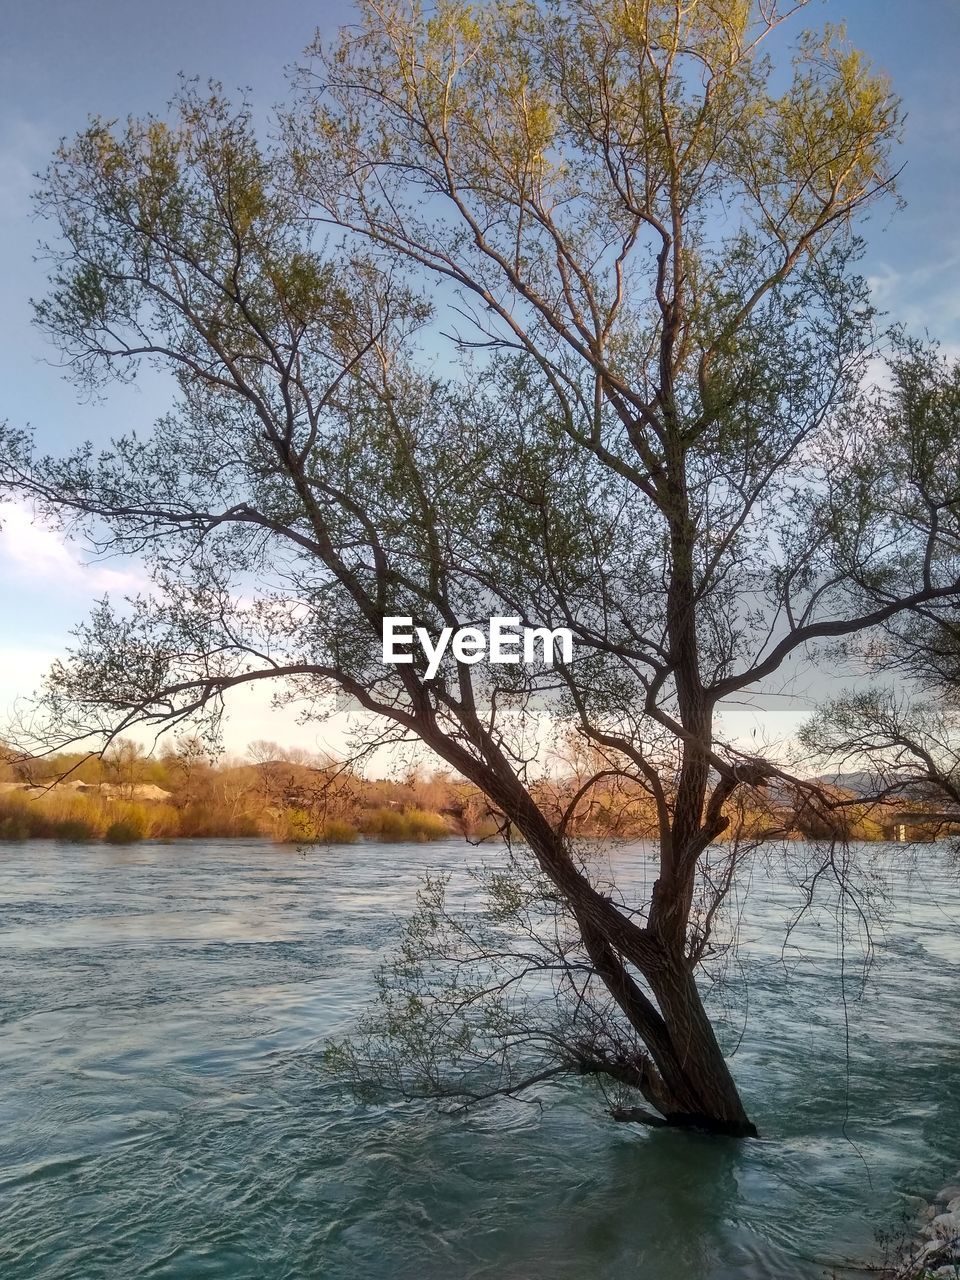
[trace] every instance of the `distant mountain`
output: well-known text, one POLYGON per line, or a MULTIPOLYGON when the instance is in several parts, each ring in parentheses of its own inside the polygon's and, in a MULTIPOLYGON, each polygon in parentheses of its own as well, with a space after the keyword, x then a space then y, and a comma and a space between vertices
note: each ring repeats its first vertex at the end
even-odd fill
POLYGON ((873 794, 877 786, 877 777, 867 770, 821 774, 815 780, 829 786, 848 791, 858 796, 867 796, 873 794))

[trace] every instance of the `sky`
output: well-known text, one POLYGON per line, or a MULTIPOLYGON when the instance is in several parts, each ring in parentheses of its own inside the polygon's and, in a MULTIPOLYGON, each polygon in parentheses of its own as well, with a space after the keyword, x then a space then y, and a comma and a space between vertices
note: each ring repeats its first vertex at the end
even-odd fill
MULTIPOLYGON (((31 323, 30 299, 44 293, 45 265, 36 255, 43 228, 32 215, 30 191, 60 138, 81 130, 90 114, 112 118, 163 111, 181 73, 222 80, 227 90, 244 89, 263 116, 285 95, 285 73, 318 29, 330 35, 352 18, 350 0, 270 0, 165 0, 161 5, 138 0, 6 0, 0 48, 0 419, 34 427, 42 444, 55 452, 87 438, 99 440, 132 428, 147 429, 168 405, 171 390, 161 377, 148 375, 96 402, 84 402, 55 365, 56 353, 31 323)), ((960 0, 820 0, 809 7, 807 25, 846 22, 851 41, 889 74, 907 112, 900 189, 906 208, 879 207, 861 228, 868 242, 865 268, 878 302, 894 319, 960 350, 960 85, 960 0)), ((136 575, 124 566, 86 563, 80 550, 32 523, 23 508, 0 507, 0 722, 31 691, 97 596, 136 588, 136 575)), ((272 712, 264 694, 239 696, 230 706, 225 745, 236 753, 259 737, 314 749, 342 743, 342 719, 323 731, 297 726, 291 713, 272 712)), ((810 691, 799 685, 787 694, 767 696, 758 705, 731 709, 728 722, 738 736, 772 738, 788 733, 808 711, 810 691)))

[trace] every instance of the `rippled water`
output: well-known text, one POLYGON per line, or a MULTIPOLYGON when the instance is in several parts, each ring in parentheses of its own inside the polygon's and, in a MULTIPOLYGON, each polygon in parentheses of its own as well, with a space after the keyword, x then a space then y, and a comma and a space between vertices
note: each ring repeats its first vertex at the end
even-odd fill
MULTIPOLYGON (((3 1280, 91 1280, 138 1277, 370 1280, 725 1280, 736 1277, 806 1280, 876 1251, 874 1228, 894 1223, 915 1191, 930 1193, 960 1169, 960 897, 942 854, 928 847, 913 874, 898 871, 895 907, 864 998, 858 1001, 854 956, 847 955, 849 1055, 835 930, 829 917, 807 919, 796 939, 808 956, 781 951, 784 927, 799 898, 779 873, 755 873, 736 969, 729 975, 736 1074, 764 1139, 740 1144, 616 1125, 605 1118, 599 1098, 571 1085, 541 1090, 542 1107, 507 1102, 466 1116, 441 1115, 429 1106, 362 1108, 318 1081, 315 1060, 324 1035, 344 1029, 367 999, 377 958, 388 947, 424 868, 475 859, 474 851, 454 841, 439 846, 363 845, 299 854, 256 842, 187 842, 119 850, 38 843, 0 846, 0 1269, 3 1280)), ((650 876, 650 857, 637 847, 612 855, 624 883, 650 876)))

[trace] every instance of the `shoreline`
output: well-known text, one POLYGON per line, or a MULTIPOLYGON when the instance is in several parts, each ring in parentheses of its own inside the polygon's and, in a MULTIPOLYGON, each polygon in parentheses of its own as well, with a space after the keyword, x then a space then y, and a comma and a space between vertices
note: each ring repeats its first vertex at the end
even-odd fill
POLYGON ((883 1273, 887 1280, 956 1280, 960 1275, 960 1170, 955 1181, 942 1187, 931 1201, 923 1203, 916 1216, 913 1236, 901 1246, 901 1255, 895 1268, 883 1273))

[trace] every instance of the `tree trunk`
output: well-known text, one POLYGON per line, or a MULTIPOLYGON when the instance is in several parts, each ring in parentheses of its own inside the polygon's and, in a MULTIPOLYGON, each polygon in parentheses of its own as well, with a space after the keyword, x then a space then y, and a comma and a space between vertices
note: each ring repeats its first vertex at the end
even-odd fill
POLYGON ((748 1117, 706 1011, 691 966, 684 953, 685 934, 682 930, 677 943, 625 919, 610 900, 597 893, 574 867, 555 837, 548 857, 540 847, 540 862, 564 895, 577 920, 586 947, 598 975, 644 1043, 656 1072, 638 1064, 641 1091, 669 1124, 739 1137, 757 1136, 757 1129, 748 1117), (631 975, 628 964, 643 976, 654 1000, 649 999, 631 975), (567 874, 557 875, 560 866, 567 874))
MULTIPOLYGON (((686 916, 683 906, 686 896, 672 883, 666 893, 655 891, 649 927, 641 926, 596 889, 574 862, 564 839, 554 831, 533 799, 501 760, 499 770, 481 766, 474 760, 438 740, 435 749, 476 784, 510 818, 528 842, 541 867, 567 903, 578 924, 586 950, 599 977, 643 1043, 650 1057, 629 1065, 616 1077, 638 1088, 668 1124, 741 1137, 758 1135, 747 1115, 703 1005, 685 950, 686 916), (673 919, 667 933, 652 924, 654 916, 673 919), (644 978, 654 1000, 642 990, 630 969, 644 978)), ((586 1069, 601 1070, 603 1064, 599 1061, 586 1069)))
POLYGON ((653 1065, 636 1063, 634 1083, 668 1124, 738 1137, 757 1137, 757 1130, 747 1114, 708 1017, 692 971, 684 957, 670 964, 664 952, 656 963, 642 966, 642 971, 656 1002, 656 1006, 640 989, 601 926, 578 917, 585 945, 599 976, 644 1043, 653 1065))
POLYGON ((650 973, 647 977, 671 1040, 677 1066, 661 1072, 678 1109, 665 1116, 670 1123, 740 1137, 757 1137, 757 1129, 748 1117, 706 1011, 693 974, 686 962, 682 960, 650 973))

